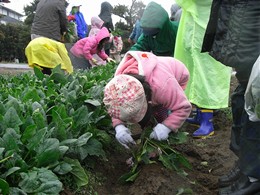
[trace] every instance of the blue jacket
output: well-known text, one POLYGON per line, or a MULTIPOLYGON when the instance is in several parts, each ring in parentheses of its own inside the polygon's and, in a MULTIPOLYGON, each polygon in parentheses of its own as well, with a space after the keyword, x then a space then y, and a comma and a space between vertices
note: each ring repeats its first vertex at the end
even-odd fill
POLYGON ((87 37, 88 29, 88 27, 85 21, 83 14, 81 12, 77 12, 76 14, 75 12, 75 18, 77 26, 77 32, 79 39, 81 39, 87 37))
POLYGON ((143 30, 142 29, 140 25, 140 20, 137 20, 132 31, 132 33, 131 33, 129 38, 135 42, 133 43, 136 43, 139 37, 142 33, 143 30))

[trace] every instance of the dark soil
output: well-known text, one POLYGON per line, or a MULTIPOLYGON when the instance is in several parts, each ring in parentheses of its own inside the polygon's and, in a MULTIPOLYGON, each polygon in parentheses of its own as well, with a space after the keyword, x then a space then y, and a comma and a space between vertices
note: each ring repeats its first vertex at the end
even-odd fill
MULTIPOLYGON (((196 127, 185 123, 181 130, 186 131, 190 133, 188 142, 182 145, 178 145, 175 149, 182 153, 189 161, 192 165, 192 170, 184 169, 189 174, 186 177, 178 175, 176 172, 168 170, 160 163, 143 166, 138 178, 132 183, 123 185, 118 182, 119 177, 131 170, 126 166, 126 159, 130 157, 129 153, 123 149, 118 149, 120 146, 115 143, 117 145, 117 150, 110 147, 108 156, 107 154, 108 161, 104 161, 96 160, 91 169, 90 182, 93 186, 87 189, 85 189, 72 193, 73 190, 64 190, 62 194, 72 195, 77 194, 119 195, 174 195, 183 190, 188 193, 178 193, 181 194, 189 194, 204 195, 211 195, 218 194, 218 177, 226 173, 232 166, 237 157, 229 150, 231 123, 231 112, 230 107, 226 109, 220 110, 214 118, 214 122, 215 134, 207 139, 193 139, 190 135, 198 128, 196 127)), ((232 92, 237 84, 236 80, 233 76, 232 78, 230 91, 232 92)), ((4 71, 10 74, 15 74, 15 70, 4 70, 0 69, 1 74, 4 71)), ((18 70, 19 74, 22 70, 18 70)))
MULTIPOLYGON (((167 169, 160 163, 143 166, 139 176, 134 183, 123 185, 118 183, 118 178, 129 171, 126 165, 125 161, 129 156, 124 149, 119 153, 111 153, 108 158, 109 158, 108 162, 101 164, 96 164, 95 172, 97 170, 101 172, 103 176, 103 181, 94 189, 98 194, 103 195, 167 195, 182 194, 211 195, 218 194, 218 178, 229 171, 237 157, 229 150, 231 127, 232 124, 231 107, 219 110, 214 117, 214 124, 215 134, 207 139, 195 139, 190 136, 198 127, 185 123, 180 131, 186 131, 190 133, 188 143, 177 146, 175 149, 184 154, 192 165, 192 170, 185 169, 189 176, 184 177, 179 175, 175 172, 167 169), (182 190, 188 193, 181 193, 182 190)), ((230 91, 230 95, 238 83, 237 82, 234 76, 232 76, 230 91)))

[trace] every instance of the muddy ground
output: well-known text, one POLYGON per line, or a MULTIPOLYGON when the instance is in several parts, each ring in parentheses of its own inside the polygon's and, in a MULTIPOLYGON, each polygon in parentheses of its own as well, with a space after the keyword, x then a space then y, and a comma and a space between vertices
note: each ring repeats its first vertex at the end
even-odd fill
MULTIPOLYGON (((91 172, 90 179, 90 183, 94 186, 90 188, 76 191, 67 188, 62 194, 66 195, 83 194, 114 195, 168 195, 183 194, 206 195, 211 195, 218 194, 218 186, 217 181, 219 177, 227 172, 232 166, 237 157, 229 150, 231 122, 231 111, 229 107, 228 109, 219 110, 218 114, 214 117, 214 122, 215 134, 209 138, 205 139, 193 139, 190 135, 198 128, 188 124, 184 124, 182 130, 190 133, 188 142, 177 147, 175 149, 184 154, 193 166, 192 170, 185 169, 189 176, 184 177, 179 175, 175 172, 167 169, 160 163, 143 166, 139 176, 133 183, 123 185, 118 183, 118 178, 129 171, 129 169, 124 161, 131 155, 124 150, 116 150, 110 149, 107 162, 100 161, 96 161, 91 172), (182 190, 186 191, 188 193, 181 193, 182 190)), ((25 70, 14 69, 13 70, 0 68, 0 73, 9 74, 14 74, 23 72, 25 70)), ((236 80, 233 76, 232 78, 230 91, 232 92, 237 84, 236 80)))
MULTIPOLYGON (((205 139, 195 139, 190 136, 197 128, 197 127, 188 124, 184 124, 182 130, 190 133, 188 142, 177 147, 175 149, 184 154, 193 166, 192 170, 184 169, 189 175, 185 177, 178 175, 176 172, 167 170, 161 163, 143 166, 139 177, 132 184, 122 185, 117 182, 118 178, 123 174, 129 171, 126 166, 125 161, 130 155, 123 152, 118 154, 112 152, 107 163, 101 164, 97 164, 97 168, 94 170, 99 170, 105 177, 95 189, 98 194, 103 195, 168 195, 183 194, 206 195, 211 195, 218 194, 218 184, 217 182, 219 177, 229 171, 237 157, 229 150, 231 124, 232 120, 230 107, 226 109, 220 110, 214 118, 214 124, 215 134, 209 138, 205 139), (180 193, 185 190, 188 193, 180 193)), ((231 94, 237 84, 237 82, 234 76, 232 76, 230 92, 231 94)))

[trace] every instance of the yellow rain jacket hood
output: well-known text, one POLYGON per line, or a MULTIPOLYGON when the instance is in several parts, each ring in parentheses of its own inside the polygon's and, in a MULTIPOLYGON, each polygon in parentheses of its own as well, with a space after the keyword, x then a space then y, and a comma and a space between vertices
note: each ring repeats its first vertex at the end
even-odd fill
POLYGON ((27 46, 25 50, 25 54, 27 58, 29 66, 32 67, 37 66, 39 67, 54 68, 58 65, 61 65, 61 69, 65 70, 69 73, 73 73, 73 67, 64 44, 45 37, 38 37, 40 38, 33 39, 27 46))

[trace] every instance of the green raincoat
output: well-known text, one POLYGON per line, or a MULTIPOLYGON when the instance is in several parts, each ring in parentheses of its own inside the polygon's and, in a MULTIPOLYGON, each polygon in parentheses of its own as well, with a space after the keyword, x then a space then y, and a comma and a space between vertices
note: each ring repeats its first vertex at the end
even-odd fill
POLYGON ((133 45, 130 50, 144 51, 148 51, 148 52, 152 51, 155 55, 160 56, 173 56, 174 52, 175 43, 177 32, 178 26, 178 22, 172 21, 170 21, 168 14, 164 8, 160 5, 154 2, 152 2, 147 5, 140 22, 142 27, 155 28, 159 28, 160 30, 158 34, 154 36, 148 35, 144 35, 142 34, 139 38, 136 44, 133 45))
POLYGON ((212 0, 176 0, 176 3, 182 7, 182 14, 178 31, 175 52, 175 57, 184 63, 190 72, 190 79, 185 92, 190 102, 202 108, 213 109, 218 109, 228 107, 228 106, 231 72, 231 68, 225 66, 214 59, 207 53, 201 53, 201 49, 205 32, 209 18, 212 0))

